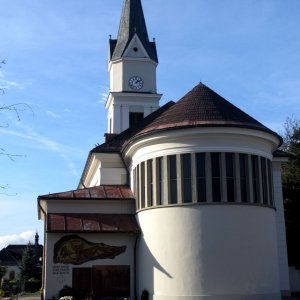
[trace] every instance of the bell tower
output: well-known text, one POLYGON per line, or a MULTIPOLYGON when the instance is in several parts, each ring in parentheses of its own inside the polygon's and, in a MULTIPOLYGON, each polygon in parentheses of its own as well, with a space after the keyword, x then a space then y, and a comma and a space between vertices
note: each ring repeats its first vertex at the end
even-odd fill
POLYGON ((117 40, 109 38, 109 57, 108 70, 110 74, 110 91, 106 106, 108 110, 108 133, 113 134, 117 134, 138 123, 140 120, 159 108, 159 101, 162 95, 157 93, 156 78, 156 70, 158 62, 155 40, 149 41, 141 0, 124 0, 118 35, 117 40))

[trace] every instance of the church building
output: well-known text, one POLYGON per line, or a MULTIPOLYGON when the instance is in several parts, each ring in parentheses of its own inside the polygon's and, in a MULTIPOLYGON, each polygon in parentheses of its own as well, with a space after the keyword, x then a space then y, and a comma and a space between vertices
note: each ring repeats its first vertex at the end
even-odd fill
POLYGON ((120 24, 117 39, 110 39, 108 69, 110 76, 110 92, 106 103, 108 124, 105 142, 90 151, 77 189, 38 197, 39 218, 45 222, 43 286, 44 299, 58 298, 59 291, 66 286, 71 287, 76 299, 141 299, 142 293, 147 299, 162 300, 281 300, 281 294, 289 293, 289 283, 281 179, 281 164, 287 160, 286 155, 277 148, 283 143, 280 136, 226 100, 201 82, 178 101, 159 105, 162 94, 158 93, 156 83, 156 71, 158 60, 155 41, 149 41, 141 0, 124 0, 120 24))

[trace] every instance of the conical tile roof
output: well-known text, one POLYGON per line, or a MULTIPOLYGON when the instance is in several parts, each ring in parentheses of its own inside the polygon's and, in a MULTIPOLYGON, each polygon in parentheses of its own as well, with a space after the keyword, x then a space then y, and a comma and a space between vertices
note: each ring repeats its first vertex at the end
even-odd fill
POLYGON ((209 88, 201 83, 196 86, 175 104, 140 131, 140 134, 157 130, 186 127, 197 127, 201 126, 210 127, 241 127, 266 131, 276 135, 278 135, 231 103, 209 88))

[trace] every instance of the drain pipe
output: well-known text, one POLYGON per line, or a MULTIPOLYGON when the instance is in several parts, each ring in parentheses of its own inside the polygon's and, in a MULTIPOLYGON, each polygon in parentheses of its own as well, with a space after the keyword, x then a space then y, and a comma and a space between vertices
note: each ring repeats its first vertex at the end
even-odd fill
POLYGON ((42 287, 41 300, 44 300, 45 298, 45 289, 44 291, 45 285, 45 257, 46 239, 46 221, 47 223, 46 217, 46 213, 42 206, 41 207, 40 199, 38 199, 38 206, 40 210, 44 216, 44 240, 43 253, 42 264, 43 262, 42 273, 42 287))

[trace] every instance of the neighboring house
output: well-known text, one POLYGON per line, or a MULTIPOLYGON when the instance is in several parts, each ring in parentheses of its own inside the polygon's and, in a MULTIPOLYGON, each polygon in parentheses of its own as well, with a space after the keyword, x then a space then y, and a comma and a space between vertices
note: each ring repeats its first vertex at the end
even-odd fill
MULTIPOLYGON (((19 279, 20 275, 19 264, 22 258, 23 252, 26 248, 28 244, 24 245, 9 245, 5 248, 3 248, 0 252, 0 266, 2 266, 6 268, 6 273, 4 277, 2 278, 9 280, 19 279)), ((35 244, 31 246, 35 248, 36 254, 39 258, 42 258, 43 254, 43 246, 39 244, 39 238, 38 234, 36 234, 35 239, 35 244)))
POLYGON ((67 285, 72 286, 79 299, 91 293, 98 299, 138 299, 144 289, 148 290, 150 299, 194 300, 198 299, 225 300, 243 299, 262 300, 278 300, 290 290, 288 272, 281 181, 281 164, 287 160, 286 154, 277 150, 281 143, 281 137, 223 98, 201 82, 177 102, 170 102, 159 108, 160 94, 156 91, 156 69, 158 62, 155 42, 148 39, 147 29, 140 0, 124 0, 118 38, 109 40, 109 52, 110 92, 106 105, 108 112, 108 131, 105 143, 91 150, 77 190, 42 196, 38 197, 39 216, 45 223, 45 247, 43 289, 45 299, 57 297, 60 289, 67 285))

